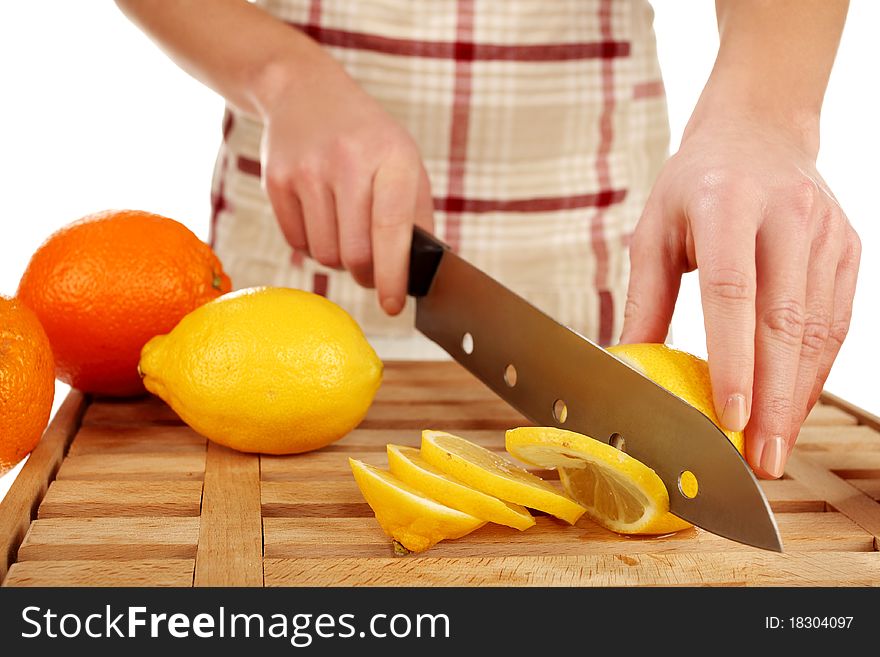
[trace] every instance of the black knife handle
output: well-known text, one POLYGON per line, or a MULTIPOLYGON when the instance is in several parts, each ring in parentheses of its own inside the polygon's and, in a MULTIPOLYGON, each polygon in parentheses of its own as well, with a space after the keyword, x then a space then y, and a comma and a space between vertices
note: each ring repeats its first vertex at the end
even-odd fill
POLYGON ((417 297, 427 295, 443 254, 449 247, 441 241, 420 227, 414 226, 411 247, 408 284, 408 294, 417 297))

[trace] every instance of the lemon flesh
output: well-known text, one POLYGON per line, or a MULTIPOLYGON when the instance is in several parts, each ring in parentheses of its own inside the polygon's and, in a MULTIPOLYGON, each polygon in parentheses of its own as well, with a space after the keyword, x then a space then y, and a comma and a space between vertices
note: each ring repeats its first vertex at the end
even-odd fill
POLYGON ((412 552, 423 552, 442 540, 460 538, 486 524, 484 520, 441 504, 387 472, 354 459, 348 461, 362 494, 374 512, 381 527, 386 534, 412 552))
POLYGON ((423 459, 418 449, 389 444, 387 450, 390 471, 397 478, 431 498, 443 504, 481 519, 521 530, 525 530, 535 524, 535 520, 526 508, 519 505, 509 503, 468 486, 439 470, 423 459))
POLYGON ((317 449, 345 435, 363 419, 381 382, 383 365, 355 322, 343 309, 317 294, 286 288, 252 288, 225 295, 187 314, 169 334, 153 338, 142 350, 140 368, 147 389, 167 402, 187 424, 207 438, 237 450, 271 454, 297 453, 317 449))
POLYGON ((666 534, 686 528, 691 525, 669 513, 668 491, 659 476, 649 467, 614 447, 574 432, 551 427, 525 427, 506 431, 506 448, 517 459, 544 468, 557 468, 565 491, 585 508, 588 516, 607 529, 623 534, 666 534))
POLYGON ((512 503, 546 512, 571 524, 575 523, 585 511, 584 507, 564 495, 550 484, 497 454, 462 438, 445 432, 428 430, 422 432, 421 453, 422 458, 439 470, 474 489, 512 503))
MULTIPOLYGON (((630 534, 665 534, 692 527, 690 523, 670 513, 668 493, 661 479, 650 467, 609 445, 582 435, 554 428, 522 428, 509 431, 506 440, 508 450, 518 459, 546 468, 557 468, 564 488, 568 494, 586 507, 588 515, 601 525, 613 531, 630 534)), ((658 344, 632 344, 609 347, 609 352, 702 412, 717 425, 721 425, 714 407, 708 364, 696 356, 658 344)), ((692 476, 682 476, 681 491, 690 498, 698 493, 698 480, 692 476)), ((744 449, 744 436, 742 432, 723 432, 742 455, 744 449)))

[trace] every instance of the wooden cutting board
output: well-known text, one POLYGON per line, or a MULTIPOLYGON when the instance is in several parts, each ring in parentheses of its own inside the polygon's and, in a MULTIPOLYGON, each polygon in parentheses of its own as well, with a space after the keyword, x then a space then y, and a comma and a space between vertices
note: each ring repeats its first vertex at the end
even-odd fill
POLYGON ((524 585, 880 585, 880 420, 827 394, 808 419, 783 480, 762 483, 776 515, 787 551, 782 555, 752 549, 694 528, 666 538, 625 538, 606 531, 584 518, 574 527, 544 515, 525 533, 490 524, 462 539, 442 542, 421 556, 396 557, 356 487, 346 460, 351 456, 384 466, 386 442, 418 446, 421 428, 449 429, 501 452, 504 430, 526 422, 455 363, 389 363, 378 398, 358 430, 327 448, 304 455, 276 457, 242 454, 210 443, 183 424, 170 409, 154 397, 131 401, 94 401, 72 391, 0 507, 0 578, 5 586, 105 585, 120 586, 450 585, 463 586, 524 585))

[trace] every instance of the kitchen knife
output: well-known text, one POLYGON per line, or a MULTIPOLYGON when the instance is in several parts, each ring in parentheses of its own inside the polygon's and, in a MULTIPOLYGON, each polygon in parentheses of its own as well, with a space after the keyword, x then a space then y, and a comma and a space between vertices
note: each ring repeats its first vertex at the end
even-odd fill
POLYGON ((579 334, 562 325, 466 261, 433 236, 418 228, 414 230, 409 271, 409 293, 416 298, 416 327, 518 411, 539 426, 556 426, 572 430, 598 440, 619 444, 617 437, 623 437, 626 452, 655 470, 667 488, 672 513, 708 531, 745 544, 782 552, 782 544, 774 516, 753 472, 724 434, 701 412, 579 334), (692 500, 682 493, 679 482, 683 472, 691 472, 698 481, 698 493, 692 500))

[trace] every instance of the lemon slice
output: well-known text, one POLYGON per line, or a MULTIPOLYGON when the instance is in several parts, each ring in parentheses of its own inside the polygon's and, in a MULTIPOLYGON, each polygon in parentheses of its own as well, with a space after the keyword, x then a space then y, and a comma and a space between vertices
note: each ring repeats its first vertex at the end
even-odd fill
POLYGON ((535 525, 535 520, 525 507, 509 503, 470 487, 435 468, 421 457, 418 449, 391 444, 387 444, 387 451, 390 471, 397 478, 435 500, 450 507, 487 521, 523 530, 535 525))
POLYGON ((495 453, 464 439, 445 432, 426 430, 422 432, 421 456, 434 467, 475 489, 509 502, 540 510, 574 524, 586 510, 577 503, 566 497, 550 484, 495 453))
POLYGON ((376 515, 377 520, 386 534, 412 552, 423 552, 441 540, 459 538, 484 525, 485 521, 442 504, 426 496, 389 473, 354 459, 349 460, 355 479, 364 497, 376 515))
POLYGON ((669 498, 665 485, 653 469, 614 447, 570 431, 548 427, 526 427, 506 431, 506 448, 516 459, 545 468, 557 468, 566 492, 584 506, 588 515, 599 524, 617 533, 632 534, 666 534, 690 527, 689 523, 669 513, 669 498))

